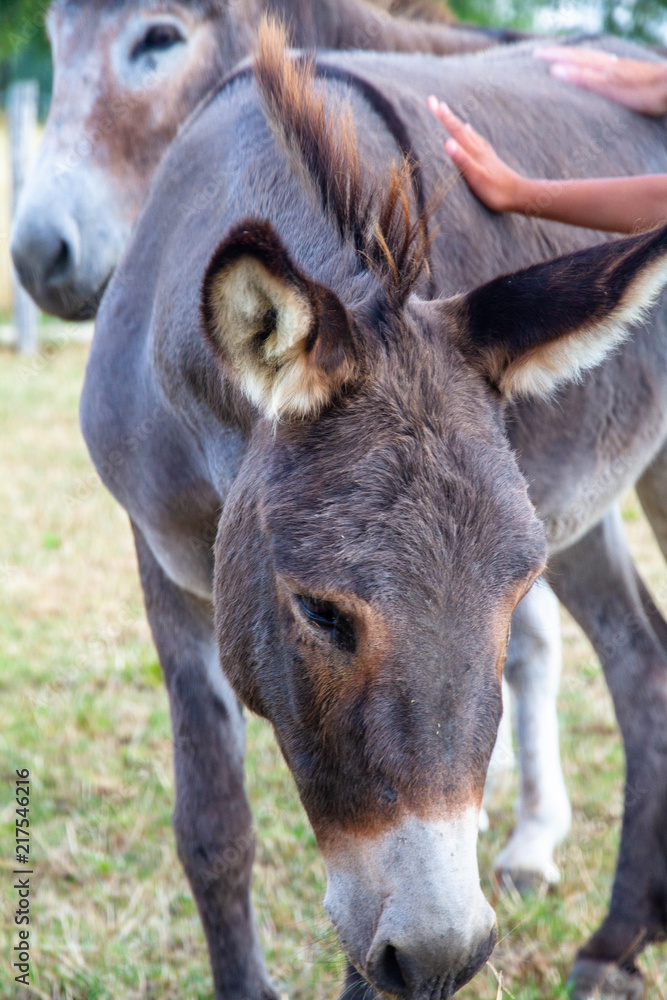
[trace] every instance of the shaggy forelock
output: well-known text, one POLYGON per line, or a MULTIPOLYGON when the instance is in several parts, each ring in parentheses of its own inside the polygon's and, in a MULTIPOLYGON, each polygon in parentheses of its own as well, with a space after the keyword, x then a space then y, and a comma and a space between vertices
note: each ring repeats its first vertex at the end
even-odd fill
POLYGON ((389 177, 375 180, 364 170, 360 161, 353 115, 350 104, 328 105, 325 89, 316 83, 313 59, 294 58, 287 51, 287 37, 284 28, 266 17, 260 28, 254 71, 266 115, 274 133, 295 166, 318 193, 325 211, 338 230, 342 240, 352 244, 362 264, 377 275, 392 298, 403 302, 429 264, 428 212, 424 209, 413 212, 414 187, 413 165, 405 155, 393 166, 389 177))

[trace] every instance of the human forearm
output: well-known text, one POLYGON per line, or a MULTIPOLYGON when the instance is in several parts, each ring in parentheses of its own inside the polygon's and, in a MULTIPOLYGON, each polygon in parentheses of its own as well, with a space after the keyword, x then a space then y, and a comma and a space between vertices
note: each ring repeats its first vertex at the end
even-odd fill
POLYGON ((556 181, 530 179, 517 176, 514 190, 510 192, 505 210, 588 228, 627 233, 651 228, 667 221, 667 175, 648 175, 637 177, 556 181))
POLYGON ((499 212, 513 212, 584 227, 616 232, 631 232, 651 228, 667 221, 667 174, 599 179, 569 180, 564 181, 528 179, 507 165, 498 155, 488 141, 455 115, 447 105, 432 97, 428 105, 452 136, 446 143, 446 149, 475 195, 490 209, 499 212))

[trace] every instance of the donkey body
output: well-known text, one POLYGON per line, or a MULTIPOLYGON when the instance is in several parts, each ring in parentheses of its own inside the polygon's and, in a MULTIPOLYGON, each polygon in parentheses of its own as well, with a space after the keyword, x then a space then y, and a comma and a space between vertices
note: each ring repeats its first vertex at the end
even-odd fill
POLYGON ((154 172, 184 120, 216 82, 250 51, 262 15, 269 11, 287 20, 296 46, 316 48, 418 51, 447 54, 491 47, 504 34, 458 27, 441 18, 429 22, 395 15, 367 0, 243 0, 242 4, 219 0, 122 0, 54 0, 47 20, 55 64, 54 94, 39 157, 23 192, 14 227, 12 245, 14 263, 25 287, 44 310, 70 320, 92 316, 146 197, 154 172))
MULTIPOLYGON (((263 11, 276 11, 287 21, 292 37, 300 47, 413 50, 446 54, 490 47, 498 33, 473 31, 438 20, 430 22, 394 15, 364 0, 249 0, 245 3, 138 0, 71 0, 53 3, 48 21, 55 63, 55 86, 49 117, 38 161, 25 188, 15 223, 12 246, 15 263, 26 287, 45 310, 67 317, 92 315, 121 254, 159 164, 183 121, 209 90, 249 52, 263 11)), ((519 885, 528 881, 559 878, 552 851, 569 829, 570 811, 559 760, 556 702, 560 669, 557 607, 546 586, 531 592, 516 619, 507 672, 517 706, 522 784, 516 831, 497 861, 498 870, 519 885)), ((214 185, 186 195, 188 207, 203 207, 221 194, 214 185)), ((499 745, 498 770, 504 770, 510 760, 508 738, 499 745)))
POLYGON ((254 931, 248 891, 253 852, 243 781, 243 729, 236 696, 272 721, 328 865, 327 903, 351 963, 381 991, 410 998, 448 998, 483 964, 494 942, 493 918, 479 890, 475 853, 477 815, 500 712, 500 678, 511 612, 542 569, 547 533, 552 583, 596 645, 613 695, 628 755, 628 788, 619 861, 609 915, 575 965, 576 997, 589 998, 604 981, 609 998, 629 1000, 642 991, 634 959, 645 945, 664 936, 667 895, 666 810, 667 628, 635 573, 613 513, 618 494, 638 479, 661 519, 661 451, 667 438, 667 344, 662 311, 580 382, 567 382, 550 402, 539 398, 542 389, 599 359, 664 280, 665 234, 639 237, 472 291, 498 274, 590 244, 591 234, 486 212, 459 184, 431 219, 430 278, 422 270, 429 238, 406 218, 412 195, 419 204, 438 188, 449 167, 423 98, 436 89, 457 109, 474 107, 473 119, 510 160, 522 144, 521 163, 535 173, 563 175, 576 149, 582 173, 667 171, 665 124, 637 118, 557 83, 525 48, 451 60, 353 54, 319 59, 317 73, 332 108, 348 98, 359 137, 357 159, 350 121, 337 119, 338 141, 310 81, 265 43, 259 67, 260 97, 250 68, 238 72, 191 122, 171 151, 99 313, 82 402, 82 427, 98 471, 132 519, 150 623, 169 689, 174 733, 177 844, 204 923, 218 997, 273 997, 254 931), (384 201, 365 171, 380 174, 401 151, 414 161, 413 185, 396 176, 384 201), (531 402, 500 404, 517 389, 537 396, 531 402), (619 621, 628 623, 621 642, 608 642, 619 621), (213 627, 213 577, 218 645, 224 671, 220 670, 213 627), (133 430, 149 422, 152 432, 139 443, 133 430))

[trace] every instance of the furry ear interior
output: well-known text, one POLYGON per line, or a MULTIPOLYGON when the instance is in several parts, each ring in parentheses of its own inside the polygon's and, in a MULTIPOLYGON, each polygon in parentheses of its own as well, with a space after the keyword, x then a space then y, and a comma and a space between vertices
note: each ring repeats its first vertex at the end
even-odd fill
POLYGON ((667 282, 667 226, 644 234, 606 243, 499 278, 451 302, 461 333, 462 346, 475 365, 507 396, 547 396, 562 382, 578 378, 582 372, 600 363, 606 355, 629 335, 630 327, 644 316, 667 282))
POLYGON ((305 277, 296 267, 269 222, 250 220, 235 229, 216 251, 205 276, 202 297, 202 312, 207 337, 227 373, 237 382, 246 396, 270 419, 312 417, 328 405, 354 377, 356 366, 351 323, 345 308, 332 291, 305 277))

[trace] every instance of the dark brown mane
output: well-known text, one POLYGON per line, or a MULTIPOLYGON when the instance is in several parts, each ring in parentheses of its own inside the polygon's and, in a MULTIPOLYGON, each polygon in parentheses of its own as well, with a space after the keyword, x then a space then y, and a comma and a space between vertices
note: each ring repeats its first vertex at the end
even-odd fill
POLYGON ((324 90, 315 80, 312 59, 292 58, 287 51, 287 38, 285 28, 266 18, 260 29, 254 71, 269 124, 295 165, 315 187, 321 198, 323 207, 345 241, 350 241, 368 268, 377 274, 392 298, 402 302, 413 288, 427 265, 429 244, 427 210, 414 211, 412 165, 406 157, 393 165, 389 179, 378 182, 369 177, 361 166, 351 105, 328 108, 324 90))

